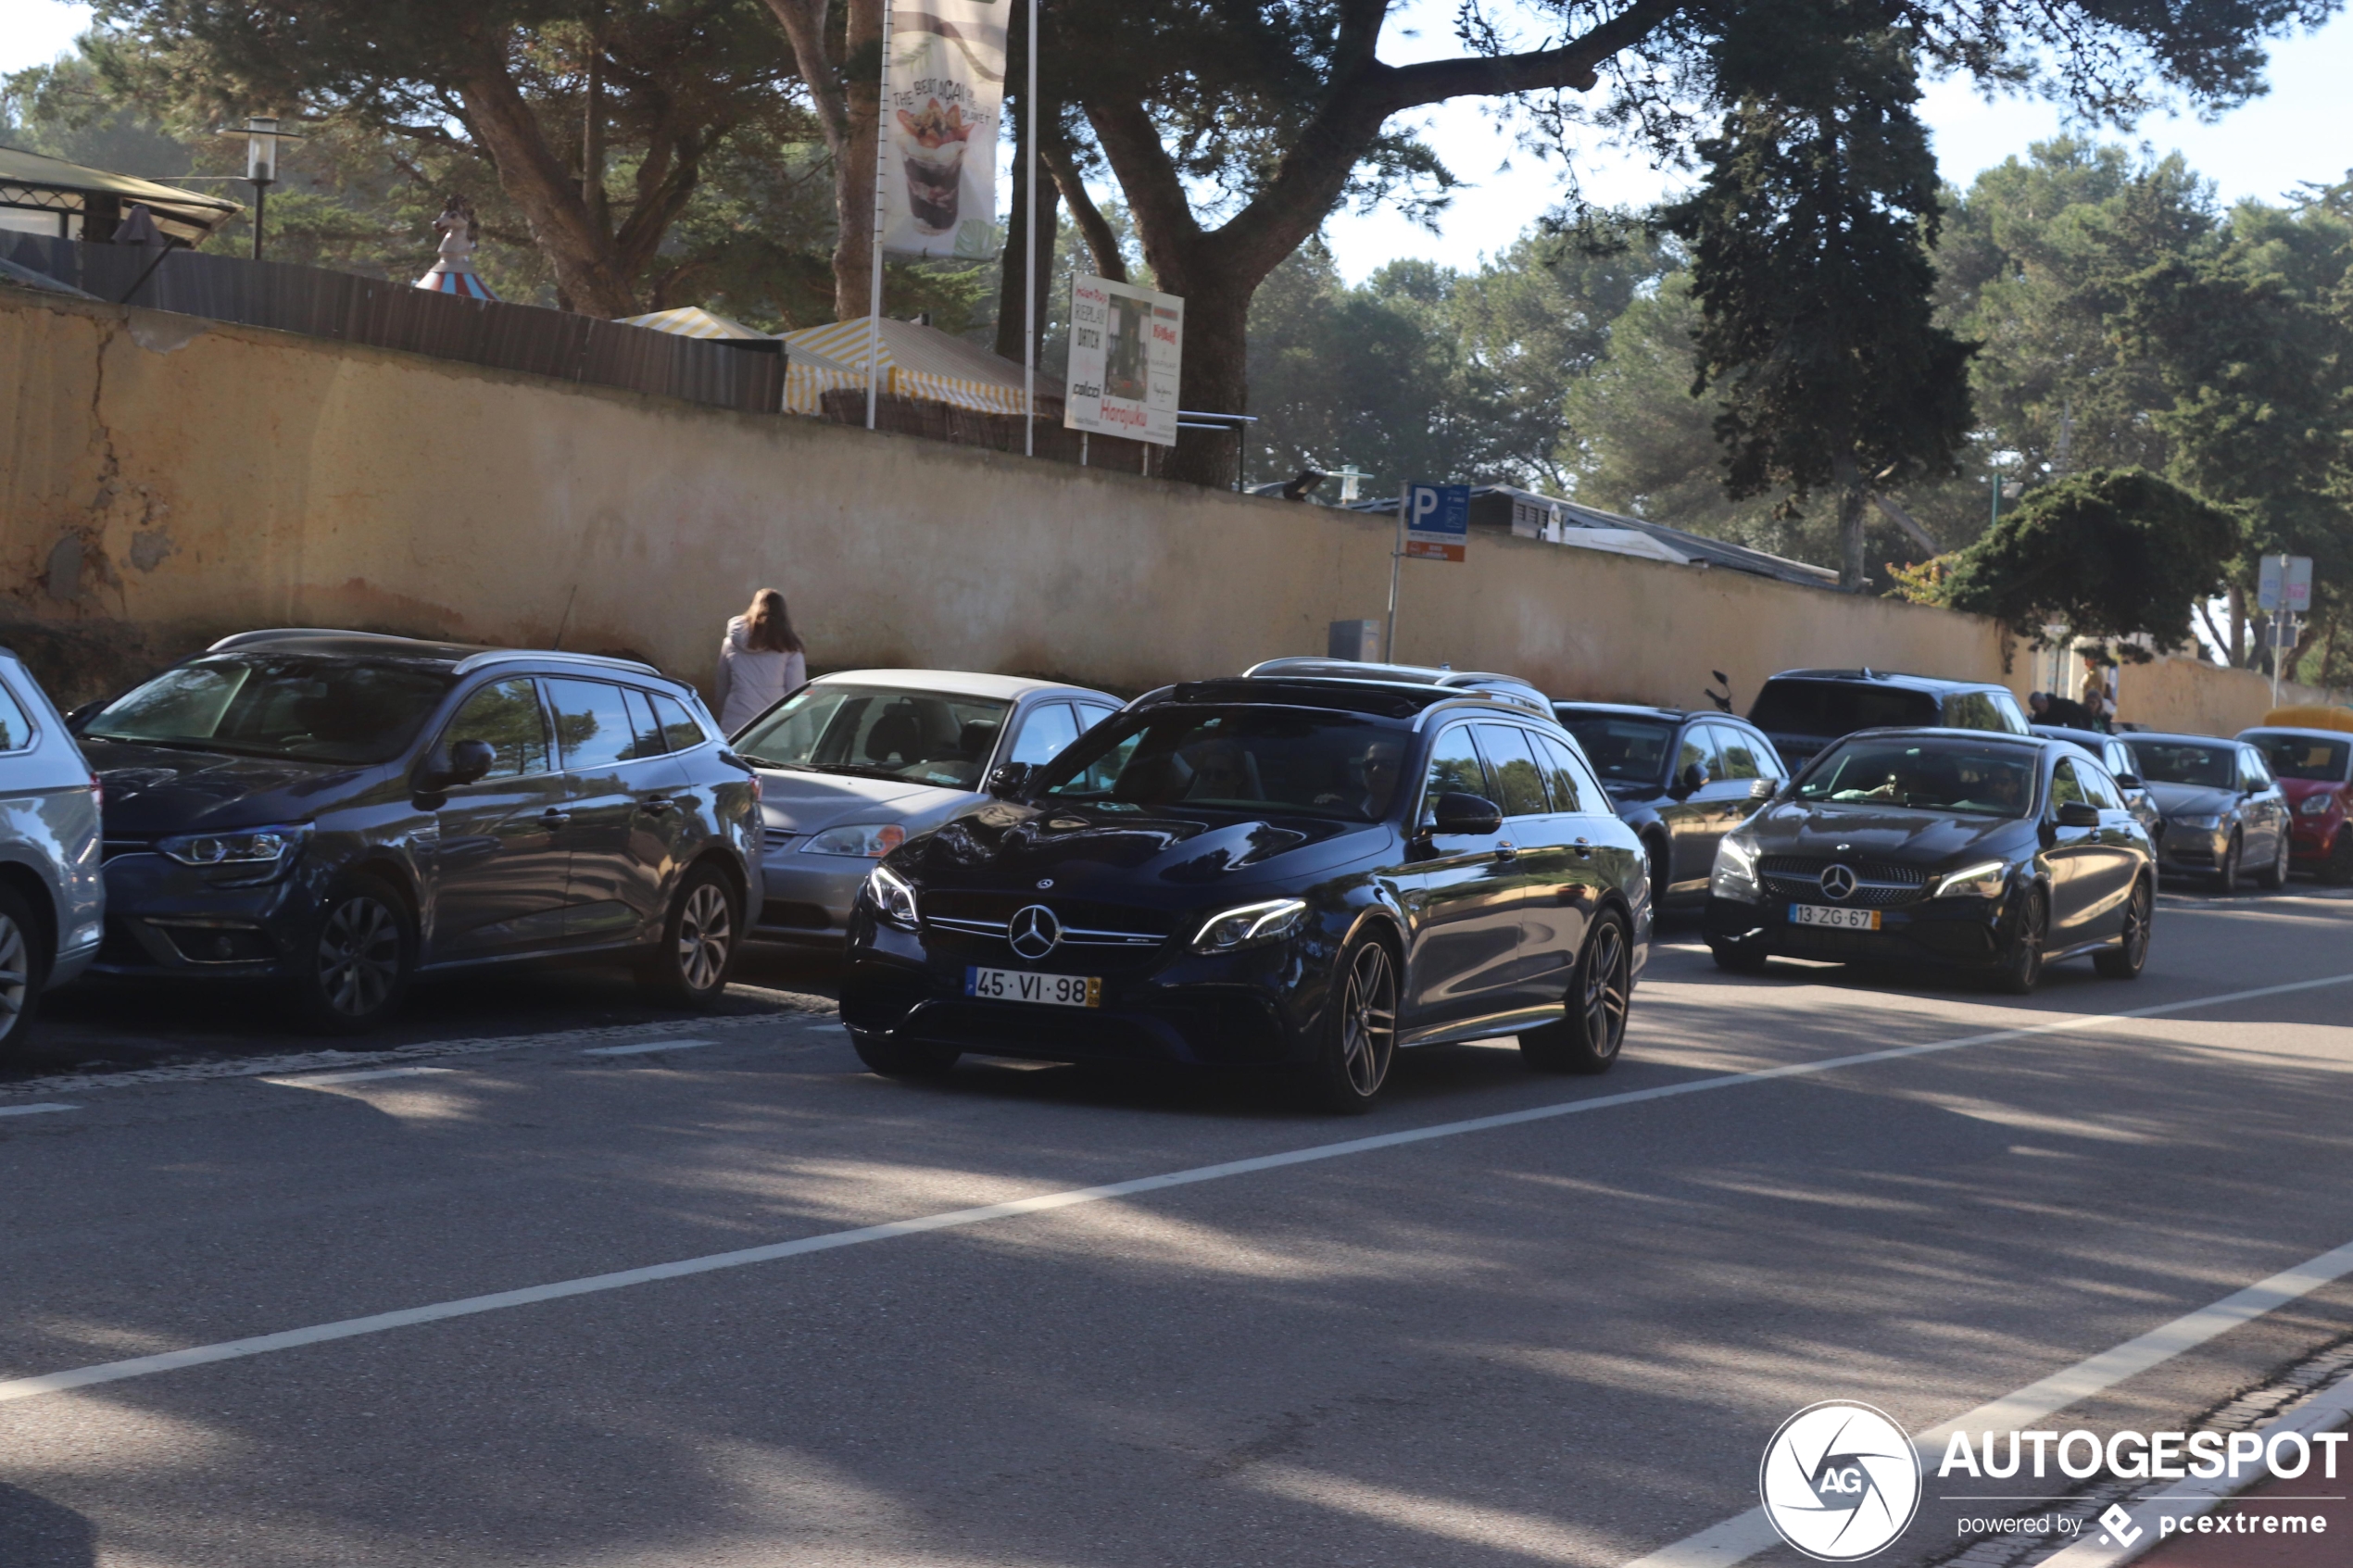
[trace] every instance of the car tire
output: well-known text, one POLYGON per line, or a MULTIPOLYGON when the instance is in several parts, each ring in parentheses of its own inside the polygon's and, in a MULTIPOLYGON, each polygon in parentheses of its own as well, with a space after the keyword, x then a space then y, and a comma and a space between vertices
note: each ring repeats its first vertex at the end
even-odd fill
POLYGON ((1631 941, 1624 918, 1614 909, 1605 909, 1594 920, 1572 975, 1565 1019, 1561 1022, 1522 1032, 1518 1038, 1522 1060, 1531 1068, 1543 1072, 1597 1074, 1608 1071, 1620 1055, 1629 1015, 1632 985, 1631 941))
POLYGON ((2291 849, 2290 839, 2286 830, 2275 834, 2276 845, 2274 862, 2256 877, 2258 886, 2267 891, 2276 891, 2284 887, 2289 880, 2291 849))
POLYGON ((13 888, 0 884, 0 1063, 16 1060, 27 1047, 50 968, 48 943, 26 899, 13 888))
POLYGON ((419 955, 418 925, 407 901, 386 881, 356 872, 337 880, 320 907, 317 920, 297 956, 293 985, 296 1002, 307 1023, 324 1033, 356 1035, 377 1029, 397 1010, 414 979, 419 955))
POLYGON ((962 1053, 953 1047, 892 1040, 888 1035, 867 1031, 849 1031, 854 1049, 867 1069, 879 1076, 910 1079, 937 1078, 945 1075, 954 1067, 962 1053))
POLYGON ((1307 1102, 1315 1109, 1332 1114, 1362 1114, 1373 1109, 1394 1067, 1400 986, 1399 969, 1391 949, 1375 935, 1360 933, 1343 947, 1333 968, 1328 997, 1303 1086, 1307 1102))
POLYGON ((2212 879, 2213 891, 2223 897, 2233 897, 2238 892, 2244 849, 2243 838, 2234 831, 2228 845, 2222 860, 2212 879))
POLYGON ((640 968, 640 982, 666 1002, 695 1010, 708 1010, 724 993, 741 942, 743 913, 741 897, 726 876, 713 865, 702 864, 689 868, 673 895, 656 952, 640 968))
POLYGON ((2137 979, 2144 968, 2152 935, 2155 900, 2153 885, 2146 878, 2137 881, 2125 907, 2123 929, 2116 946, 2101 949, 2094 957, 2095 972, 2107 978, 2124 980, 2137 979))
POLYGON ((1643 839, 1646 877, 1649 883, 1651 909, 1662 912, 1667 909, 1669 849, 1656 835, 1643 839))
POLYGON ((2020 906, 2016 926, 1989 981, 1992 989, 2007 995, 2029 996, 2041 981, 2043 958, 2048 929, 2048 901, 2041 888, 2029 889, 2020 906))
POLYGON ((2334 885, 2353 884, 2353 826, 2340 829, 2322 860, 2319 874, 2322 881, 2334 885))
POLYGON ((1771 953, 1760 943, 1754 941, 1711 940, 1708 947, 1717 968, 1730 972, 1744 974, 1760 974, 1766 972, 1771 953))

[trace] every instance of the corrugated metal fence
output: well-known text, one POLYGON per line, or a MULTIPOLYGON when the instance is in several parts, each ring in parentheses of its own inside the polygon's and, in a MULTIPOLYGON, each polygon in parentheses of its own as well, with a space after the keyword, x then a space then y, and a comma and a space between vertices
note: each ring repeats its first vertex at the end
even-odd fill
POLYGON ((781 412, 786 355, 751 351, 547 308, 462 299, 392 282, 305 266, 173 250, 148 272, 157 254, 146 248, 87 244, 0 230, 0 256, 105 300, 418 354, 752 412, 781 412))

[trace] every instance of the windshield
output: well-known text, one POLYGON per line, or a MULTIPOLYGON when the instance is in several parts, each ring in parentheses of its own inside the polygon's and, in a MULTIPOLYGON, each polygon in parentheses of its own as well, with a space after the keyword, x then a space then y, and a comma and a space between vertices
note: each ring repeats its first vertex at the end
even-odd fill
POLYGON ((755 764, 795 770, 898 779, 960 790, 975 790, 1011 708, 1004 700, 910 689, 819 683, 806 687, 737 736, 734 749, 755 764))
POLYGON ((1844 744, 1830 749, 1797 786, 1796 798, 1808 801, 1895 806, 1904 809, 2012 818, 2024 816, 2032 804, 2036 756, 2032 753, 1938 742, 1864 741, 1844 744))
POLYGON ((1768 733, 1833 737, 1872 728, 1932 727, 1941 723, 1941 712, 1936 699, 1928 694, 1881 685, 1811 680, 1772 680, 1762 688, 1749 715, 1750 721, 1768 733))
POLYGON ((2145 781, 2217 788, 2233 788, 2236 782, 2236 751, 2233 746, 2133 740, 2127 743, 2139 765, 2138 771, 2145 781))
POLYGON ((2353 739, 2325 739, 2306 735, 2277 734, 2258 734, 2242 737, 2258 746, 2275 778, 2318 782, 2346 782, 2348 777, 2348 761, 2353 761, 2353 739))
POLYGON ((1255 707, 1163 709, 1108 721, 1051 766, 1044 781, 1044 796, 1117 811, 1183 805, 1365 821, 1380 820, 1392 802, 1409 736, 1400 729, 1352 715, 1255 707))
POLYGON ((1656 783, 1664 779, 1676 731, 1675 721, 1616 715, 1583 714, 1564 709, 1559 716, 1562 723, 1579 742, 1594 769, 1605 782, 1656 783))
POLYGON ((373 763, 392 759, 406 749, 455 679, 440 668, 288 655, 233 654, 203 658, 172 669, 116 699, 82 726, 84 737, 335 763, 373 763))

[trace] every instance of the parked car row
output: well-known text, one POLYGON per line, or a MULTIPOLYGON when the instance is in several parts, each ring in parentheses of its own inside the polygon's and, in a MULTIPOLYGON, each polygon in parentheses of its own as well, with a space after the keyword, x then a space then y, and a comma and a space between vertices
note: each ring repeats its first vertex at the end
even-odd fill
POLYGON ((2032 732, 2005 689, 1869 671, 1795 670, 1767 682, 1746 714, 1553 700, 1510 674, 1289 659, 1121 700, 1072 684, 921 670, 857 671, 812 680, 728 737, 689 687, 635 661, 319 630, 236 636, 63 721, 13 659, 0 659, 0 754, 12 769, 0 884, 0 1049, 19 1039, 43 989, 78 975, 277 982, 323 1030, 358 1033, 388 1018, 420 973, 556 957, 621 962, 683 1006, 715 1001, 749 935, 844 950, 843 1019, 863 1060, 888 1075, 935 1074, 967 1052, 1279 1070, 1330 1110, 1361 1110, 1379 1095, 1402 1047, 1514 1034, 1534 1067, 1599 1073, 1617 1059, 1657 909, 1690 905, 1725 967, 1755 970, 1775 955, 1941 964, 2027 990, 2047 962, 2088 953, 2108 974, 2136 974, 2145 959, 2161 871, 2277 884, 2294 864, 2353 881, 2353 736, 2279 728, 2211 737, 2032 732))

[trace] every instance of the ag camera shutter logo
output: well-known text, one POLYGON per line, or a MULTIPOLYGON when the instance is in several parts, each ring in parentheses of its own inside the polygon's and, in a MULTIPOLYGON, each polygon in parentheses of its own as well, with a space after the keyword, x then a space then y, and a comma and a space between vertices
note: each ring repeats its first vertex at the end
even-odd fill
POLYGON ((1889 1546, 1909 1526, 1922 1493, 1921 1469, 1911 1441, 1898 1424, 1876 1408, 1850 1401, 1823 1401, 1800 1411, 1782 1424, 1767 1445, 1759 1474, 1760 1497, 1768 1518, 1785 1541, 1806 1557, 1842 1563, 1867 1558, 1889 1546))

